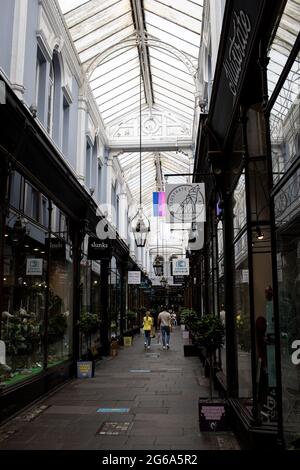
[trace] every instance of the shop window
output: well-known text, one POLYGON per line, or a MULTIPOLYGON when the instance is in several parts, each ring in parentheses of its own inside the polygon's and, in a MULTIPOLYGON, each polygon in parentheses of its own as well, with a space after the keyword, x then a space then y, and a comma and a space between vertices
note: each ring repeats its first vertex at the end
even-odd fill
POLYGON ((24 211, 26 215, 27 215, 31 218, 37 221, 39 221, 40 217, 40 204, 41 196, 39 192, 27 182, 25 184, 25 206, 24 211))
POLYGON ((299 98, 300 80, 300 55, 298 55, 276 100, 270 114, 270 126, 273 172, 273 180, 275 184, 285 174, 295 161, 300 155, 300 130, 299 126, 300 112, 299 98))
MULTIPOLYGON (((37 116, 42 123, 45 124, 45 116, 46 94, 46 86, 47 66, 47 62, 44 57, 39 47, 37 53, 36 76, 36 98, 37 112, 37 116)), ((50 84, 50 75, 49 77, 49 86, 50 84)))
POLYGON ((63 97, 63 144, 62 148, 64 156, 68 157, 69 141, 69 132, 70 112, 70 107, 65 97, 63 97))
POLYGON ((45 242, 46 232, 12 212, 10 212, 6 222, 6 233, 4 251, 3 296, 2 303, 3 308, 2 317, 2 340, 6 343, 7 363, 9 369, 0 372, 2 374, 1 380, 6 385, 14 385, 41 371, 44 363, 44 326, 46 302, 46 275, 47 265, 45 256, 46 250, 45 242))
POLYGON ((291 203, 291 193, 289 187, 294 184, 293 178, 300 178, 298 171, 275 197, 275 204, 277 235, 277 266, 279 313, 281 348, 282 399, 283 403, 283 426, 286 444, 288 446, 299 437, 300 423, 300 365, 299 361, 300 321, 300 209, 299 204, 291 203))
POLYGON ((86 145, 86 187, 89 189, 91 186, 91 177, 92 159, 92 148, 88 141, 86 145))
POLYGON ((251 329, 250 316, 249 293, 248 247, 247 238, 247 233, 244 231, 246 223, 246 208, 245 179, 243 174, 242 174, 234 192, 234 234, 235 238, 234 249, 235 274, 234 297, 234 301, 235 309, 234 314, 236 323, 237 345, 238 371, 239 393, 239 398, 248 398, 252 397, 252 378, 251 355, 251 329))
POLYGON ((98 202, 101 202, 101 198, 102 182, 102 169, 101 165, 98 165, 98 179, 97 194, 97 198, 98 202))
POLYGON ((53 121, 53 116, 54 96, 54 85, 55 77, 53 64, 51 61, 50 66, 48 81, 48 89, 47 110, 47 130, 50 135, 52 135, 53 121))
POLYGON ((23 210, 24 200, 24 186, 25 184, 24 179, 18 172, 14 171, 11 173, 10 182, 10 194, 9 201, 12 207, 13 207, 18 210, 23 210))
POLYGON ((70 249, 65 240, 57 237, 53 234, 47 241, 50 252, 49 279, 49 295, 48 318, 48 367, 49 367, 72 357, 73 344, 72 346, 73 324, 73 262, 69 255, 70 249))

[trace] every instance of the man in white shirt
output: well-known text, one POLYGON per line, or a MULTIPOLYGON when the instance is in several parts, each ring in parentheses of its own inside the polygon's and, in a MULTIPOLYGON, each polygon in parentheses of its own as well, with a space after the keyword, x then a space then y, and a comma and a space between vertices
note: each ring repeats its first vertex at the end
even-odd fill
POLYGON ((169 349, 170 336, 171 320, 171 315, 168 311, 164 310, 159 313, 158 318, 158 326, 159 328, 160 326, 163 345, 163 349, 169 349))

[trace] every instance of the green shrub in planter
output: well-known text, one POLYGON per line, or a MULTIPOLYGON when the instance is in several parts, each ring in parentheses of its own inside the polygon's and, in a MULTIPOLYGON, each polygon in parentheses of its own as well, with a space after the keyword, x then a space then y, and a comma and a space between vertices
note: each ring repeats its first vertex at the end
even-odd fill
POLYGON ((91 337, 92 333, 96 331, 99 326, 99 319, 97 314, 95 314, 88 312, 84 312, 82 313, 81 314, 79 322, 78 320, 78 324, 81 334, 85 337, 86 345, 86 349, 88 350, 91 346, 91 337))
POLYGON ((198 325, 198 329, 196 333, 196 338, 199 342, 201 346, 205 347, 207 356, 208 356, 210 364, 210 396, 212 400, 213 374, 213 356, 217 349, 221 347, 224 343, 225 328, 221 320, 217 317, 213 315, 205 315, 199 320, 198 325))

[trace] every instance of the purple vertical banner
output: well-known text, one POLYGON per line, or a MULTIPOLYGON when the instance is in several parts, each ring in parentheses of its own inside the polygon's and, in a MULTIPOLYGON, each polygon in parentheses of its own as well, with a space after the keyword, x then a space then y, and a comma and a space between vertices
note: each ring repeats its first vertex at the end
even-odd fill
POLYGON ((166 216, 166 193, 164 192, 153 192, 153 216, 159 217, 160 216, 166 216))

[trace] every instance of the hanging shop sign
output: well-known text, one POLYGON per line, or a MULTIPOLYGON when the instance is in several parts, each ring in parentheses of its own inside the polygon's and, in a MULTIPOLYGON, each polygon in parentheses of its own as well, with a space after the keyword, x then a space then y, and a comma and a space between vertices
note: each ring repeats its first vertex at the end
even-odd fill
MULTIPOLYGON (((267 3, 263 0, 234 0, 227 3, 224 17, 225 19, 220 43, 225 46, 220 47, 215 77, 216 75, 208 125, 212 128, 216 136, 220 142, 225 143, 230 130, 231 124, 239 105, 239 100, 244 83, 255 42, 263 16, 264 10, 267 3)), ((254 86, 251 82, 250 86, 254 86)))
POLYGON ((189 260, 188 258, 184 258, 182 259, 176 259, 172 261, 173 265, 173 275, 175 276, 179 275, 184 276, 189 275, 189 260))
POLYGON ((167 203, 166 212, 166 219, 168 223, 186 223, 201 222, 205 221, 206 212, 205 209, 205 187, 204 183, 193 183, 189 184, 166 184, 166 199, 167 203))
POLYGON ((111 242, 109 239, 103 240, 99 239, 96 237, 89 237, 88 246, 88 259, 91 260, 107 260, 111 259, 111 242))
POLYGON ((65 262, 66 256, 66 242, 63 240, 56 238, 47 238, 46 241, 46 245, 50 250, 50 256, 52 260, 64 260, 65 262))
POLYGON ((174 274, 173 279, 174 284, 180 285, 184 283, 184 279, 185 279, 183 275, 177 275, 175 276, 174 274))
POLYGON ((139 271, 128 271, 128 284, 132 284, 130 285, 137 284, 141 284, 141 272, 139 271))
POLYGON ((42 276, 43 274, 43 259, 41 258, 27 258, 26 261, 26 275, 31 276, 35 275, 36 276, 42 276))

